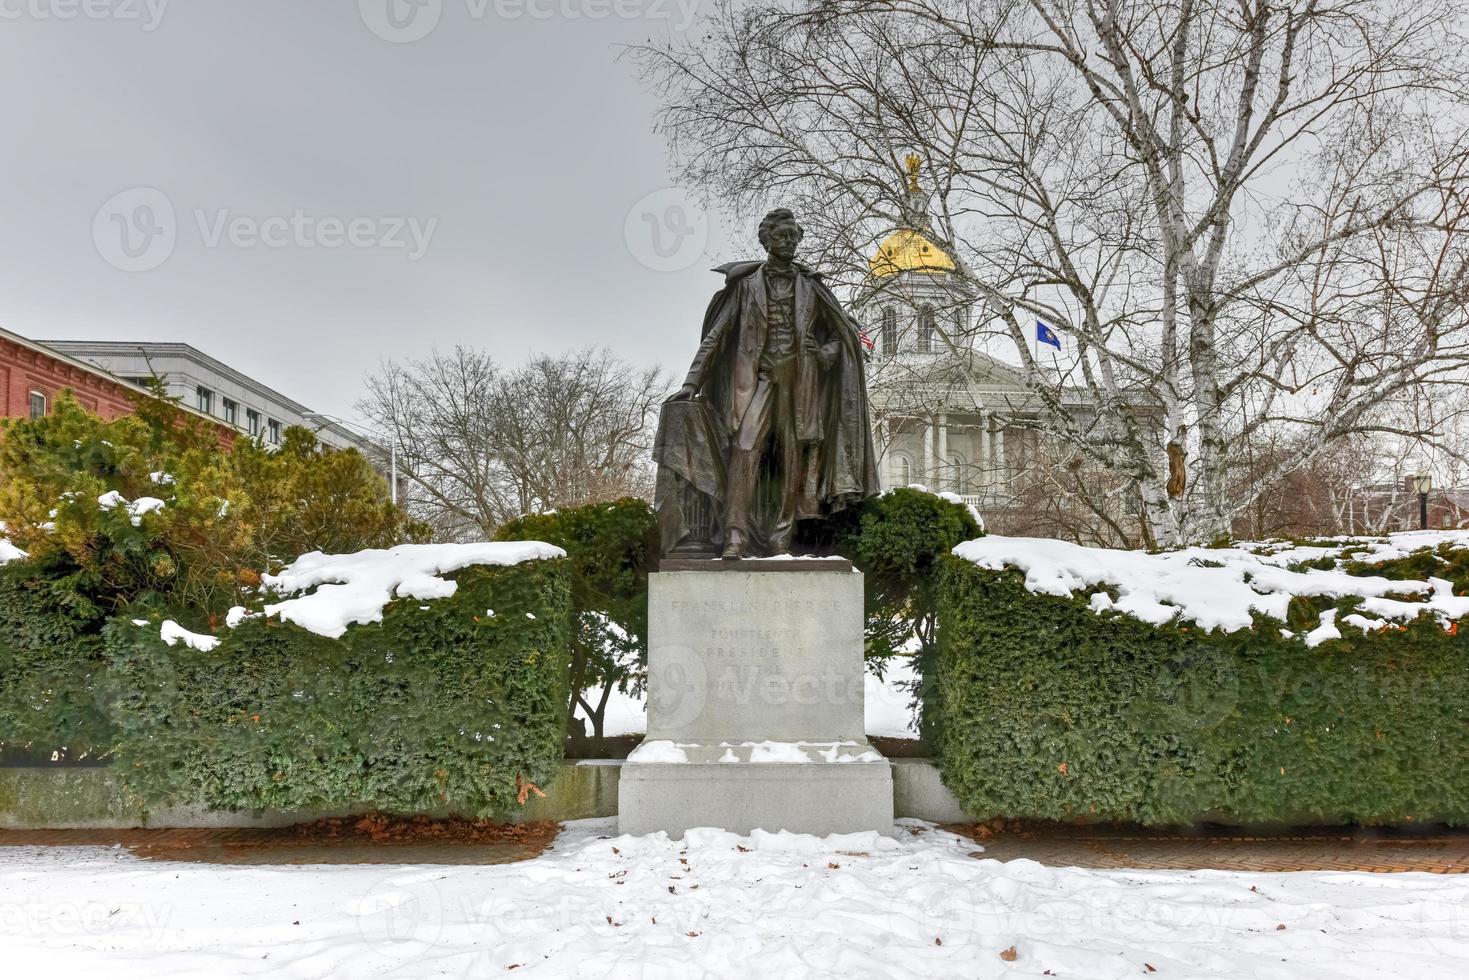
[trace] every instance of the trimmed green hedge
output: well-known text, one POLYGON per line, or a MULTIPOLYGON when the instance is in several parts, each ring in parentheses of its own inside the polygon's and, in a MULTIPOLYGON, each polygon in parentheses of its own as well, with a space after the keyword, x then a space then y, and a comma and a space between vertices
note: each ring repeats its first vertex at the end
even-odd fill
POLYGON ((276 620, 251 619, 221 634, 219 646, 207 652, 161 642, 157 615, 144 628, 120 618, 106 628, 110 714, 118 728, 115 759, 125 788, 151 804, 193 804, 222 809, 375 809, 409 814, 445 808, 487 816, 514 810, 523 782, 548 782, 561 758, 565 726, 570 586, 565 560, 500 567, 475 566, 449 576, 459 583, 455 596, 426 603, 404 598, 389 603, 380 624, 353 627, 337 641, 276 620))
MULTIPOLYGON (((1156 627, 1117 613, 1095 614, 1084 599, 1029 593, 1022 572, 986 570, 951 555, 941 561, 939 599, 940 635, 931 718, 948 782, 971 816, 1127 822, 1158 826, 1213 821, 1236 824, 1469 822, 1469 634, 1444 629, 1426 615, 1402 630, 1367 633, 1342 624, 1342 638, 1311 648, 1281 637, 1282 623, 1260 617, 1254 630, 1209 633, 1177 624, 1156 627)), ((1315 615, 1310 601, 1297 599, 1303 617, 1315 615)))
POLYGON ((23 559, 0 565, 0 749, 44 760, 57 753, 73 760, 102 752, 110 744, 114 730, 95 697, 95 677, 107 662, 101 632, 107 614, 80 589, 82 575, 59 558, 43 564, 23 559))

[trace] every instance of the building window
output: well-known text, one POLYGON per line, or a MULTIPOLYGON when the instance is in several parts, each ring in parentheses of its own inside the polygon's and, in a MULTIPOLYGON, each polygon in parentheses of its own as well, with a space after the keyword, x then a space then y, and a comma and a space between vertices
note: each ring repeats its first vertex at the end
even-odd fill
POLYGON ((917 350, 922 353, 931 353, 934 328, 934 315, 932 309, 924 308, 919 312, 918 323, 917 350))
POLYGON ((225 422, 231 425, 238 425, 238 403, 225 397, 222 401, 222 416, 225 422))
POLYGON ((213 414, 213 408, 214 394, 210 389, 200 386, 196 388, 196 408, 201 412, 208 414, 213 414))
POLYGON ((261 417, 258 411, 251 409, 247 409, 245 414, 246 418, 246 428, 249 435, 254 438, 259 438, 261 430, 261 417))
POLYGON ((268 419, 267 424, 267 438, 269 443, 273 445, 279 445, 281 442, 281 423, 274 419, 268 419))
POLYGON ((887 354, 895 353, 897 348, 897 310, 891 306, 882 310, 881 331, 882 353, 887 354))
POLYGON ((962 494, 968 494, 973 492, 970 476, 969 464, 961 454, 954 453, 950 455, 948 462, 952 489, 956 492, 962 494))
POLYGON ((957 306, 953 312, 954 329, 956 337, 963 337, 967 331, 968 326, 967 321, 966 311, 963 306, 957 306))
POLYGON ((39 419, 44 417, 47 412, 47 397, 45 393, 37 390, 32 390, 29 394, 29 414, 31 419, 39 419))
POLYGON ((913 467, 911 459, 906 454, 893 454, 891 468, 895 485, 900 487, 909 485, 913 479, 913 467))

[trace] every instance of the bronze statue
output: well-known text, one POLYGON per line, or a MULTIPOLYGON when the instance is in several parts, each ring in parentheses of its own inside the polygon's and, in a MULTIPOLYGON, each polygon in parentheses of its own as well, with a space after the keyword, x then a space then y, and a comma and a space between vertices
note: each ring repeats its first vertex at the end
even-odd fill
POLYGON ((876 462, 870 431, 860 330, 815 271, 793 260, 804 232, 789 209, 776 209, 759 223, 759 240, 768 252, 767 260, 732 263, 717 268, 727 279, 706 310, 701 343, 682 388, 664 403, 653 454, 659 467, 655 497, 665 554, 735 558, 777 555, 790 551, 797 521, 822 517, 878 493, 876 462))

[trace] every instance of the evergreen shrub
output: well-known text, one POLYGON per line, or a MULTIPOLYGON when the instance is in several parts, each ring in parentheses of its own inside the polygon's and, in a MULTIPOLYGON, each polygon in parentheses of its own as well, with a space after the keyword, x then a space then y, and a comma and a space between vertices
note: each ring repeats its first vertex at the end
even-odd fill
MULTIPOLYGON (((947 780, 968 813, 983 820, 991 817, 1132 822, 1156 826, 1216 822, 1235 824, 1398 824, 1469 821, 1469 642, 1457 622, 1446 629, 1427 614, 1402 627, 1364 633, 1337 618, 1343 636, 1310 648, 1280 631, 1309 629, 1332 600, 1296 599, 1285 623, 1258 615, 1253 629, 1205 632, 1180 622, 1156 626, 1113 612, 1096 614, 1085 598, 1029 593, 1018 570, 990 571, 949 555, 939 563, 939 652, 934 665, 936 696, 929 709, 947 780)), ((1404 560, 1404 572, 1425 559, 1404 560)))
POLYGON ((550 781, 562 756, 566 706, 570 581, 564 559, 503 567, 475 566, 447 575, 459 584, 454 596, 429 602, 401 598, 388 603, 381 623, 352 626, 340 639, 329 639, 276 619, 252 618, 220 633, 218 646, 206 652, 161 641, 157 613, 143 627, 121 617, 107 625, 109 713, 117 727, 116 761, 126 789, 150 804, 195 804, 218 809, 357 810, 415 813, 449 810, 487 816, 511 813, 532 785, 550 781))
MULTIPOLYGON (((564 549, 571 572, 573 623, 570 644, 570 700, 573 709, 579 705, 597 740, 602 737, 607 704, 613 691, 640 692, 645 676, 648 618, 648 574, 657 561, 659 546, 656 516, 646 500, 623 498, 538 514, 525 515, 503 525, 495 534, 498 541, 542 541, 564 549)), ((581 734, 580 717, 573 724, 573 735, 581 734)))
POLYGON ((113 728, 98 703, 94 677, 107 661, 100 633, 107 615, 81 586, 79 572, 60 556, 47 561, 16 560, 0 565, 0 749, 9 758, 39 761, 88 759, 106 750, 113 728))

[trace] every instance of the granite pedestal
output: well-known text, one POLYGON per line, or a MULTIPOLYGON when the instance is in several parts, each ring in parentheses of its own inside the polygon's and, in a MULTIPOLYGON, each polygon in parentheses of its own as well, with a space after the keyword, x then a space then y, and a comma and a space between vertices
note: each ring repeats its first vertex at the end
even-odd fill
POLYGON ((868 744, 864 730, 862 577, 843 559, 815 560, 667 561, 649 579, 648 733, 623 767, 619 788, 619 828, 622 833, 665 831, 676 838, 692 827, 718 827, 742 834, 758 828, 825 835, 870 830, 889 832, 893 821, 892 774, 888 762, 868 744))

